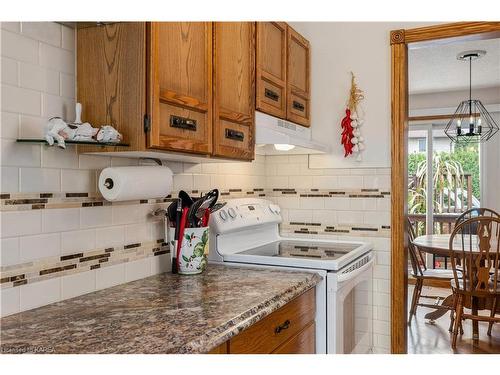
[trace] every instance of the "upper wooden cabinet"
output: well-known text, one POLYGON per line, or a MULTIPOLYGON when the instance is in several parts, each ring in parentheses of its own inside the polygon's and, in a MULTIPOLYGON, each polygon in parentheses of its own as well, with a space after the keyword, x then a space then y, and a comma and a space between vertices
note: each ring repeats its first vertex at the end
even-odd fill
POLYGON ((130 143, 130 147, 115 147, 79 146, 79 152, 128 151, 171 151, 235 159, 250 160, 254 158, 255 59, 255 23, 167 22, 127 22, 84 28, 77 30, 78 100, 83 106, 83 120, 97 125, 111 124, 124 135, 124 142, 130 143))
POLYGON ((310 49, 309 42, 294 30, 288 26, 287 62, 287 119, 305 126, 310 126, 310 49))
POLYGON ((254 138, 255 90, 255 24, 251 22, 215 22, 214 27, 214 64, 214 143, 215 149, 213 155, 241 159, 253 159, 255 143, 254 138))
POLYGON ((185 151, 206 154, 210 154, 212 150, 212 22, 159 22, 150 24, 149 52, 149 112, 151 116, 151 130, 148 135, 148 147, 164 150, 185 151))
POLYGON ((275 22, 257 22, 257 75, 256 108, 261 111, 306 126, 310 126, 310 46, 307 40, 285 23, 275 22))
POLYGON ((256 56, 257 60, 256 99, 256 109, 281 118, 286 118, 287 105, 286 102, 286 94, 287 86, 286 77, 287 65, 286 61, 287 47, 287 27, 286 23, 280 22, 257 22, 257 47, 256 56))

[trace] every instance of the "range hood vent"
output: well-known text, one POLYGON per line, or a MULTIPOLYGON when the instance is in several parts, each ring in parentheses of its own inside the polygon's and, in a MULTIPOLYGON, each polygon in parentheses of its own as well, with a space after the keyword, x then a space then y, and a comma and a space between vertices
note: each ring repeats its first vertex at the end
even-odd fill
POLYGON ((261 155, 306 154, 322 154, 330 152, 330 147, 326 144, 311 140, 311 130, 303 126, 256 111, 256 153, 261 155))

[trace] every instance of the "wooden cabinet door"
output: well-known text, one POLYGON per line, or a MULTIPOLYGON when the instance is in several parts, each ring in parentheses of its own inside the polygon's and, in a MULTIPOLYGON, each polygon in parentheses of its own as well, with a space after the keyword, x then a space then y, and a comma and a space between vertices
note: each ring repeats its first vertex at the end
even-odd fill
POLYGON ((109 124, 115 127, 123 136, 123 143, 129 143, 131 147, 106 146, 78 146, 78 152, 129 151, 143 151, 146 146, 142 124, 146 108, 146 24, 142 22, 123 22, 88 27, 77 29, 77 101, 83 104, 83 121, 89 122, 95 126, 109 124))
POLYGON ((256 56, 256 108, 261 111, 281 118, 286 118, 287 105, 286 98, 287 85, 286 84, 286 76, 287 64, 286 60, 287 52, 287 25, 283 22, 256 22, 256 37, 257 41, 256 56))
POLYGON ((308 41, 290 27, 288 27, 287 60, 287 117, 290 121, 306 126, 310 126, 310 46, 308 41))
POLYGON ((151 127, 148 137, 148 147, 158 149, 207 154, 212 153, 212 22, 154 22, 149 24, 149 75, 148 79, 149 87, 149 111, 151 118, 151 127))
POLYGON ((300 332, 289 340, 277 348, 272 354, 315 354, 315 322, 313 321, 300 332))
POLYGON ((254 159, 254 125, 255 91, 255 23, 249 22, 215 22, 214 27, 214 51, 213 55, 214 73, 214 155, 238 159, 250 160, 254 159))

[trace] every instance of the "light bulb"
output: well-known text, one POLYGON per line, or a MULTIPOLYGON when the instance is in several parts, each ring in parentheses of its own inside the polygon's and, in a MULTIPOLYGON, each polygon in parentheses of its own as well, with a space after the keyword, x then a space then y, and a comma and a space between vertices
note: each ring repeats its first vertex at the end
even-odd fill
POLYGON ((291 150, 295 148, 295 145, 285 144, 274 144, 274 148, 279 151, 287 151, 291 150))
POLYGON ((461 125, 461 121, 459 118, 457 121, 457 127, 459 127, 460 129, 461 125))

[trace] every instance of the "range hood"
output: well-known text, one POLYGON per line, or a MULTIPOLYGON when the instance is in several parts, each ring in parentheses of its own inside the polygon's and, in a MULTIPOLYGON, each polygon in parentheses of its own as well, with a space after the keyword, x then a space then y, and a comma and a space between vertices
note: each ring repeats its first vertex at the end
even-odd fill
POLYGON ((307 128, 288 121, 284 120, 257 111, 255 112, 256 140, 256 153, 262 155, 319 154, 329 153, 330 147, 326 144, 311 140, 311 130, 307 128))

